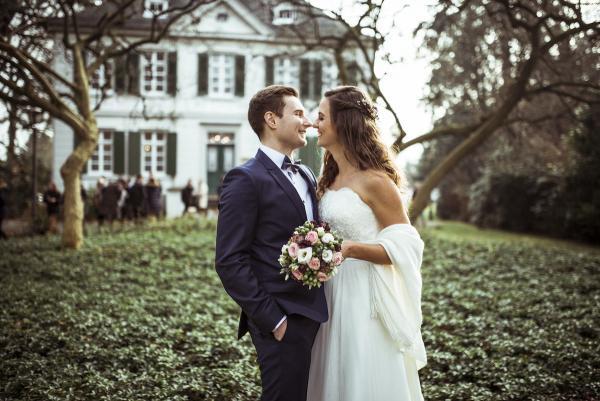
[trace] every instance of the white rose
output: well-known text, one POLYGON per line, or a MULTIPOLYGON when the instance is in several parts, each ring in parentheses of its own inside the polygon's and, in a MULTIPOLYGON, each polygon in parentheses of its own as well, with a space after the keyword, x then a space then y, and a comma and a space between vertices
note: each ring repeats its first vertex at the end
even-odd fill
POLYGON ((299 249, 297 258, 299 263, 307 264, 311 259, 312 257, 312 247, 306 247, 308 248, 303 248, 299 249))
POLYGON ((333 253, 331 250, 327 249, 322 252, 322 258, 324 262, 329 263, 333 258, 333 253))
POLYGON ((325 234, 325 229, 322 227, 318 227, 316 230, 320 238, 321 237, 325 234))
POLYGON ((285 255, 286 254, 288 249, 288 245, 286 244, 284 244, 281 249, 281 253, 285 255))
POLYGON ((323 243, 327 243, 326 244, 331 242, 334 241, 334 236, 330 233, 325 233, 321 239, 323 243))

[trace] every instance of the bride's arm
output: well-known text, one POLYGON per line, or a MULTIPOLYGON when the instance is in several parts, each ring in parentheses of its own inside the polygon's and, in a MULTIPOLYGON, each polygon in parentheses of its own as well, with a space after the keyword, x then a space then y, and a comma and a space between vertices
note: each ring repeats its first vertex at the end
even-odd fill
MULTIPOLYGON (((386 176, 375 174, 364 181, 363 192, 360 196, 372 209, 379 224, 383 228, 395 224, 410 224, 408 216, 403 205, 398 187, 386 176)), ((342 255, 346 258, 352 258, 359 259, 382 265, 387 265, 392 263, 388 255, 383 246, 375 244, 369 244, 347 240, 342 243, 342 255)))

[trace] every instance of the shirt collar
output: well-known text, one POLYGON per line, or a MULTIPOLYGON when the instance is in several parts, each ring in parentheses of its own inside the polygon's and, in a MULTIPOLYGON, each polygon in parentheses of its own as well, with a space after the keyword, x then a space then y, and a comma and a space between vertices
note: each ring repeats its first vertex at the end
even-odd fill
POLYGON ((276 164, 280 169, 282 167, 284 160, 286 156, 278 151, 263 144, 261 144, 259 148, 264 153, 276 164))

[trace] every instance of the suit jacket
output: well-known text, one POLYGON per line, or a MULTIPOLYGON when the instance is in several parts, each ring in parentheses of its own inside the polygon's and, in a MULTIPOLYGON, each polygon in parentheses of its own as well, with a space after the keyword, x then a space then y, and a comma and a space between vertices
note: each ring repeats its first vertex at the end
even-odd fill
MULTIPOLYGON (((288 241, 296 227, 302 225, 307 219, 305 208, 295 188, 282 170, 260 149, 254 158, 228 172, 223 181, 220 193, 215 266, 226 291, 240 306, 242 310, 238 332, 239 339, 247 332, 247 318, 251 319, 263 333, 270 333, 285 315, 298 314, 319 322, 327 321, 327 308, 323 288, 310 289, 291 279, 286 281, 278 261, 282 246, 288 241)), ((316 180, 309 168, 302 166, 299 174, 308 181, 313 204, 313 216, 318 219, 318 205, 315 192, 316 180)))

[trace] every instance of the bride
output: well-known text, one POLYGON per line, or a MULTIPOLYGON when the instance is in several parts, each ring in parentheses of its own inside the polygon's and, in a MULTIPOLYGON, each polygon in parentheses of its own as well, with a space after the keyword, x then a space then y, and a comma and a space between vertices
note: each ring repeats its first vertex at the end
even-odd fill
POLYGON ((318 118, 314 125, 318 130, 318 144, 325 148, 324 165, 318 185, 320 216, 345 238, 341 251, 346 258, 337 275, 324 285, 329 311, 329 321, 321 325, 313 346, 307 401, 362 401, 423 400, 417 370, 426 365, 426 356, 420 330, 421 322, 421 279, 420 272, 423 244, 417 231, 411 226, 402 202, 399 189, 400 177, 379 137, 376 121, 376 109, 366 95, 356 87, 344 86, 328 91, 320 104, 318 118))

